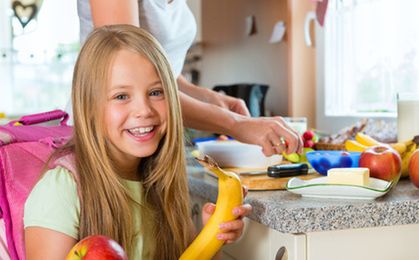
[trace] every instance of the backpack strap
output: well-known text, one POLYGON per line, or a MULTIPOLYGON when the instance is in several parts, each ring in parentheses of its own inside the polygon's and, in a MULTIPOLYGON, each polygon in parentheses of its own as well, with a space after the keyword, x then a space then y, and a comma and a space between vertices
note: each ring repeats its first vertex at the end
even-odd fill
POLYGON ((77 188, 77 191, 79 199, 81 199, 81 194, 78 183, 79 183, 79 177, 78 173, 76 169, 75 159, 74 154, 67 154, 57 159, 48 167, 53 168, 60 166, 67 169, 72 175, 75 180, 77 188))

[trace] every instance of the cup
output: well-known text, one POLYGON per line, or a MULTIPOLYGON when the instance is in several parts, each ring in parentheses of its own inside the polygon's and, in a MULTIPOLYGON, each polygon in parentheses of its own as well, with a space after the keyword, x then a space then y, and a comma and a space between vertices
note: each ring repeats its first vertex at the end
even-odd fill
POLYGON ((283 117, 283 118, 288 125, 295 130, 301 135, 307 130, 307 118, 305 117, 283 117))
POLYGON ((413 138, 414 136, 419 135, 419 93, 397 93, 397 137, 398 141, 405 141, 413 138))

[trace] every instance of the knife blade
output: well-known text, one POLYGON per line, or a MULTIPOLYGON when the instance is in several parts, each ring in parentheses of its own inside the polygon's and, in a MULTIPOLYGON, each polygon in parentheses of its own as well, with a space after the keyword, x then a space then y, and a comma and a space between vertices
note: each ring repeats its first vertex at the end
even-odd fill
POLYGON ((267 174, 267 170, 256 170, 254 171, 249 171, 241 172, 237 173, 240 175, 247 176, 254 176, 267 174))

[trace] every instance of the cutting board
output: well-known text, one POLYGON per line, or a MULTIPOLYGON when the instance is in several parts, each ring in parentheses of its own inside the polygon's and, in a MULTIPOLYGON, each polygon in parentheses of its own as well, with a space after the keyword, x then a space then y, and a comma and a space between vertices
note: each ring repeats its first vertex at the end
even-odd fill
MULTIPOLYGON (((238 174, 242 182, 242 184, 246 186, 249 190, 281 190, 286 189, 286 185, 289 179, 294 177, 274 178, 270 177, 266 174, 252 175, 240 175, 241 172, 245 172, 262 170, 264 169, 257 169, 251 168, 253 169, 239 168, 224 168, 224 170, 234 172, 238 174)), ((322 175, 315 173, 310 173, 307 175, 296 176, 304 180, 312 179, 317 177, 321 177, 322 175)), ((212 177, 216 175, 207 171, 212 177)))

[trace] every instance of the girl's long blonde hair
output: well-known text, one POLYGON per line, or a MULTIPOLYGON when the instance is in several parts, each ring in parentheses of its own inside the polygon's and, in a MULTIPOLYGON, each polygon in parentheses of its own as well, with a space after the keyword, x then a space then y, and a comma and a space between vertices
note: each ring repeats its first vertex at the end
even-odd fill
MULTIPOLYGON (((134 224, 130 206, 131 200, 121 183, 116 166, 108 148, 108 142, 105 135, 103 116, 106 89, 108 85, 110 67, 117 50, 126 49, 145 57, 155 66, 163 85, 168 111, 167 133, 161 141, 157 151, 150 157, 142 158, 139 170, 145 193, 145 205, 141 206, 141 220, 142 234, 146 233, 147 238, 151 238, 158 247, 152 251, 153 259, 177 259, 190 242, 191 228, 189 214, 189 200, 183 143, 183 126, 176 83, 167 60, 159 44, 150 34, 140 28, 128 25, 112 25, 99 28, 92 32, 82 48, 75 67, 73 80, 72 99, 74 119, 74 136, 67 146, 60 151, 72 151, 75 156, 76 167, 78 174, 78 185, 81 196, 80 239, 93 234, 101 234, 113 238, 125 248, 129 256, 132 256, 136 246, 133 228, 134 224)), ((148 246, 146 238, 143 243, 148 246)))

